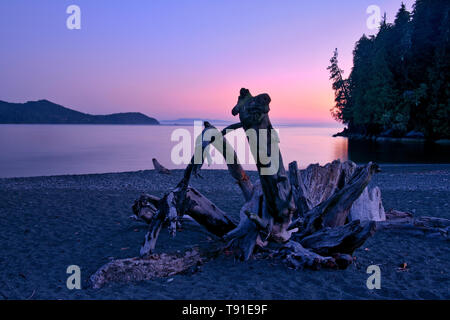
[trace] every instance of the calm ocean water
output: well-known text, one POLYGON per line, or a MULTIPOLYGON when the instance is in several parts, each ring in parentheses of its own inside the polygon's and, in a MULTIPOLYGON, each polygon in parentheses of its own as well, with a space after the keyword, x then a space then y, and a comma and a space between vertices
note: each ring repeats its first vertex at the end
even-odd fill
MULTIPOLYGON (((175 165, 171 159, 172 150, 179 142, 170 140, 175 129, 187 129, 193 134, 193 127, 170 126, 54 125, 0 125, 0 177, 21 177, 51 175, 99 173, 133 171, 152 169, 152 158, 156 158, 167 168, 184 168, 186 165, 175 165)), ((331 137, 340 128, 308 127, 279 127, 280 145, 285 165, 296 159, 302 169, 311 163, 325 164, 336 159, 346 160, 350 159, 360 164, 372 160, 382 163, 450 163, 450 147, 412 143, 374 143, 349 141, 341 137, 335 138, 331 137)), ((250 161, 248 148, 244 148, 244 157, 240 157, 245 169, 254 169, 255 167, 250 161)), ((216 169, 225 168, 225 164, 214 164, 208 167, 205 163, 204 168, 216 169)), ((245 139, 242 131, 235 140, 245 139)))

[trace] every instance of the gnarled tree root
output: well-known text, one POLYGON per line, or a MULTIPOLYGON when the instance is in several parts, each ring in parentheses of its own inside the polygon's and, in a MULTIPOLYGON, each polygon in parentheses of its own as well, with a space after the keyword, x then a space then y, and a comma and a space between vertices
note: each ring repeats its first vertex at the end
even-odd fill
POLYGON ((358 219, 345 225, 334 228, 325 228, 300 240, 300 244, 309 249, 321 255, 330 255, 338 253, 352 254, 358 248, 370 237, 375 233, 376 227, 376 223, 373 221, 366 221, 361 223, 358 219))
POLYGON ((295 269, 301 269, 306 268, 316 270, 320 270, 321 268, 342 269, 346 269, 353 261, 353 259, 350 255, 337 253, 332 256, 323 256, 316 253, 309 249, 305 248, 298 242, 291 240, 280 249, 279 254, 288 266, 295 269))
POLYGON ((326 227, 336 227, 344 225, 346 223, 352 204, 357 200, 369 183, 374 173, 378 172, 379 168, 377 164, 371 162, 363 167, 358 167, 347 183, 342 183, 340 188, 335 191, 330 197, 306 213, 304 217, 300 217, 293 221, 289 229, 300 227, 301 237, 305 237, 326 227))

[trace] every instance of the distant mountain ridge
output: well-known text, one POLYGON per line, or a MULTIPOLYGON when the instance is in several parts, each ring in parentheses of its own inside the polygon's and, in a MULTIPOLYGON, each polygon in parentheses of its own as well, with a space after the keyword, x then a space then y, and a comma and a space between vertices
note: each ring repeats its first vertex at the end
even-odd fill
POLYGON ((0 100, 0 124, 123 124, 146 125, 159 125, 159 122, 155 119, 138 112, 118 113, 106 115, 93 115, 84 113, 70 109, 46 100, 40 100, 36 101, 29 101, 25 103, 11 103, 0 100))

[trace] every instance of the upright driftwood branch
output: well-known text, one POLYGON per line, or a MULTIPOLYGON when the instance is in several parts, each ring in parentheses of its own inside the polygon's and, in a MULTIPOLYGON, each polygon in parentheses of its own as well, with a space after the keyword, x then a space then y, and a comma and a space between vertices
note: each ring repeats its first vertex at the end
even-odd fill
POLYGON ((225 138, 226 134, 227 134, 234 130, 242 128, 242 124, 238 123, 228 126, 219 132, 215 127, 208 122, 205 122, 204 125, 208 132, 212 132, 213 137, 219 137, 218 141, 215 140, 211 142, 216 149, 217 150, 222 153, 222 155, 226 161, 228 171, 232 177, 233 177, 240 188, 245 199, 247 201, 251 200, 253 189, 253 185, 249 177, 241 165, 240 161, 233 147, 228 142, 225 138))
POLYGON ((179 222, 179 218, 186 214, 192 214, 192 217, 200 223, 206 226, 207 229, 216 232, 219 236, 224 230, 228 231, 234 224, 227 216, 214 205, 197 191, 189 188, 189 184, 192 174, 199 173, 204 161, 205 151, 211 144, 215 144, 217 148, 226 158, 225 154, 226 150, 231 151, 235 162, 231 162, 227 163, 228 169, 237 182, 243 193, 245 199, 250 199, 253 189, 252 183, 240 164, 237 156, 233 148, 228 144, 224 138, 225 134, 231 131, 243 127, 239 124, 234 124, 227 127, 220 132, 213 126, 205 121, 203 131, 197 139, 197 144, 200 148, 200 159, 193 155, 189 164, 185 170, 183 177, 174 189, 168 193, 154 205, 157 210, 153 215, 149 224, 149 230, 146 235, 145 239, 140 251, 141 256, 147 255, 154 250, 159 233, 164 223, 169 224, 169 232, 175 236, 177 226, 179 222), (211 138, 208 140, 202 139, 208 132, 211 138))
POLYGON ((255 187, 253 198, 242 208, 240 215, 241 219, 238 227, 224 237, 234 243, 234 247, 240 252, 239 256, 245 260, 250 257, 256 244, 265 242, 269 237, 273 240, 285 242, 289 239, 292 232, 287 230, 295 210, 295 204, 289 180, 285 170, 281 153, 279 149, 279 140, 278 135, 272 125, 268 116, 270 99, 269 94, 263 94, 253 97, 248 90, 243 88, 240 92, 237 103, 231 112, 234 116, 239 115, 240 122, 246 132, 250 147, 259 175, 261 192, 257 192, 255 187))
POLYGON ((243 88, 240 92, 237 105, 232 110, 233 115, 239 115, 240 120, 247 135, 259 175, 268 213, 278 222, 283 221, 289 221, 295 208, 295 204, 293 198, 290 184, 284 166, 282 156, 280 151, 278 134, 271 124, 268 113, 270 109, 269 104, 271 100, 268 94, 263 94, 253 97, 248 90, 243 88), (251 139, 251 135, 254 131, 256 141, 251 139))

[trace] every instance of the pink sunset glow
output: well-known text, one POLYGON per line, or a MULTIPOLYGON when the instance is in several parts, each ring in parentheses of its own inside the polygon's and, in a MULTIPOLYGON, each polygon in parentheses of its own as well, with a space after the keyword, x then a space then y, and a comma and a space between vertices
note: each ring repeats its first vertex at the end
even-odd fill
MULTIPOLYGON (((94 114, 135 111, 163 120, 198 117, 231 120, 230 109, 235 104, 240 87, 249 88, 253 94, 265 92, 271 95, 271 118, 277 123, 319 122, 334 123, 329 113, 334 97, 326 68, 334 49, 339 47, 341 67, 348 76, 352 65, 352 52, 354 44, 363 33, 372 34, 377 31, 367 29, 366 23, 370 1, 352 0, 344 3, 330 2, 313 3, 308 1, 228 1, 224 2, 208 1, 178 2, 166 1, 134 1, 130 3, 119 1, 76 1, 83 13, 82 30, 69 30, 65 27, 66 7, 72 2, 43 0, 34 2, 18 0, 0 4, 1 20, 2 58, 0 62, 0 100, 15 102, 44 99, 81 111, 94 114)), ((377 3, 391 22, 402 1, 384 0, 377 3)), ((413 1, 406 1, 408 7, 413 1)))

